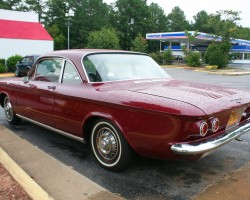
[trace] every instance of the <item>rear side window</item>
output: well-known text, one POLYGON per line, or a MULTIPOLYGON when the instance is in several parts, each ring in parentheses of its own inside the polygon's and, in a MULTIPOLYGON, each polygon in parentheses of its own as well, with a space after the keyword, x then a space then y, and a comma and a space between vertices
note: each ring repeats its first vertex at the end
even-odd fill
POLYGON ((67 84, 79 84, 81 83, 81 79, 75 68, 70 62, 66 61, 63 75, 62 82, 62 83, 67 84))

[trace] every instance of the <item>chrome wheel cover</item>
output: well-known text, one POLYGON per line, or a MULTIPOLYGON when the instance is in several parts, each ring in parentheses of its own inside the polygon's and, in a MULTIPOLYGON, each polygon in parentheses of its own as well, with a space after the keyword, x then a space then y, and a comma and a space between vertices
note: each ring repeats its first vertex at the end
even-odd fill
POLYGON ((115 133, 114 132, 114 131, 107 127, 104 127, 100 129, 96 135, 96 146, 99 153, 104 159, 110 161, 116 158, 116 157, 119 152, 119 146, 117 138, 115 133))
POLYGON ((6 98, 4 104, 4 108, 5 114, 7 121, 11 121, 13 118, 14 114, 12 106, 10 102, 9 98, 6 98))

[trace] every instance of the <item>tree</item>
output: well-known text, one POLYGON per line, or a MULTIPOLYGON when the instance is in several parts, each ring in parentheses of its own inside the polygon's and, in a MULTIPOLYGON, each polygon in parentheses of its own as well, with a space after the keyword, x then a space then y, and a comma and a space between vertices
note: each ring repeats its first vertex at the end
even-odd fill
POLYGON ((168 31, 167 24, 167 18, 165 14, 164 15, 164 11, 158 4, 154 3, 151 3, 149 7, 148 6, 149 12, 149 24, 150 32, 163 32, 168 31))
POLYGON ((53 38, 54 40, 54 49, 56 50, 65 49, 65 47, 66 39, 64 35, 58 27, 57 24, 55 24, 51 25, 48 29, 48 31, 53 38))
POLYGON ((167 17, 168 23, 168 30, 171 31, 179 31, 188 30, 189 28, 189 23, 186 19, 186 17, 183 11, 177 6, 173 8, 170 14, 169 13, 167 17))
POLYGON ((207 25, 210 18, 210 15, 205 11, 203 10, 199 12, 194 16, 193 15, 194 21, 194 23, 192 25, 192 30, 198 30, 199 32, 212 33, 213 33, 213 29, 207 25))
POLYGON ((140 33, 134 40, 132 43, 133 47, 131 48, 133 51, 142 52, 146 52, 148 44, 147 43, 146 39, 143 37, 142 36, 140 33))
POLYGON ((247 40, 250 40, 250 28, 238 27, 238 29, 233 35, 234 38, 239 38, 247 40))
POLYGON ((67 32, 67 22, 68 22, 65 14, 67 13, 68 9, 68 7, 67 0, 49 0, 46 2, 47 12, 46 10, 46 15, 44 18, 45 27, 55 40, 55 48, 56 50, 61 49, 65 49, 67 46, 66 38, 67 32))
MULTIPOLYGON (((163 9, 157 4, 152 2, 148 8, 149 10, 149 16, 150 14, 148 21, 148 28, 147 32, 167 32, 168 30, 167 18, 165 14, 163 9)), ((148 41, 148 48, 149 52, 155 52, 159 50, 160 49, 160 45, 159 42, 153 41, 148 41)))
POLYGON ((104 27, 109 27, 109 19, 108 14, 109 8, 105 2, 104 4, 102 0, 77 0, 79 1, 70 0, 69 5, 70 9, 73 11, 74 15, 71 17, 70 22, 70 28, 71 38, 75 38, 71 42, 71 47, 74 48, 82 48, 86 46, 87 44, 87 38, 90 32, 97 31, 103 28, 104 27))
POLYGON ((238 26, 237 21, 240 21, 239 12, 237 12, 229 10, 220 10, 222 11, 217 11, 216 14, 211 15, 210 19, 208 21, 208 26, 213 29, 216 36, 221 36, 223 41, 230 41, 230 39, 238 29, 238 26))
POLYGON ((24 4, 22 8, 23 11, 33 11, 37 13, 38 13, 39 20, 40 22, 42 21, 42 17, 44 17, 43 15, 46 9, 46 6, 47 0, 24 0, 24 4))
POLYGON ((148 7, 146 3, 146 0, 117 0, 113 6, 113 8, 111 12, 110 11, 112 21, 111 22, 112 26, 119 32, 120 44, 121 48, 123 49, 130 50, 133 41, 140 32, 141 36, 146 34, 148 30, 148 21, 150 13, 149 12, 148 7))
MULTIPOLYGON (((208 22, 209 27, 213 27, 215 35, 215 39, 219 39, 221 36, 221 40, 220 44, 215 44, 210 48, 214 48, 217 52, 219 54, 222 56, 221 59, 222 60, 218 66, 221 67, 226 67, 231 60, 231 56, 229 55, 231 48, 231 39, 237 31, 238 29, 237 21, 240 20, 239 13, 234 11, 228 10, 230 11, 224 10, 226 11, 217 11, 216 14, 212 15, 208 22), (214 46, 218 45, 217 46, 217 47, 214 46)), ((209 53, 209 55, 213 54, 214 53, 209 53)))
POLYGON ((0 7, 1 9, 14 10, 18 10, 19 5, 22 3, 20 0, 1 0, 0 3, 0 7))
POLYGON ((91 48, 106 49, 120 49, 119 44, 119 40, 116 31, 113 29, 107 28, 103 28, 99 31, 95 31, 90 33, 87 39, 87 48, 91 48))

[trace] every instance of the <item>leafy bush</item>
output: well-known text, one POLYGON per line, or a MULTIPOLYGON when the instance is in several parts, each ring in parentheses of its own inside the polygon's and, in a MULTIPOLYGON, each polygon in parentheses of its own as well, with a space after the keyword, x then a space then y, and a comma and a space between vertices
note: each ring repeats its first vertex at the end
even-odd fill
POLYGON ((4 59, 0 59, 0 64, 5 65, 5 61, 7 60, 4 59))
POLYGON ((10 57, 7 59, 7 68, 9 72, 14 72, 15 71, 15 67, 18 60, 19 62, 22 58, 23 57, 19 55, 15 55, 10 57))
POLYGON ((148 55, 160 65, 164 64, 163 63, 163 58, 162 53, 158 52, 153 52, 155 53, 151 53, 148 55))
POLYGON ((187 56, 186 57, 187 64, 190 66, 197 67, 201 65, 201 60, 200 62, 201 56, 199 52, 188 52, 187 56))
POLYGON ((173 50, 169 49, 163 53, 163 59, 164 63, 168 64, 172 64, 173 59, 174 60, 172 51, 173 50))
POLYGON ((6 69, 5 64, 4 66, 1 62, 0 64, 0 73, 2 73, 6 72, 6 69))
POLYGON ((211 65, 217 65, 218 67, 219 68, 226 67, 230 61, 230 59, 231 59, 229 55, 228 50, 231 47, 230 44, 225 43, 221 43, 219 44, 213 44, 209 45, 209 46, 206 51, 204 59, 205 59, 205 63, 211 65))

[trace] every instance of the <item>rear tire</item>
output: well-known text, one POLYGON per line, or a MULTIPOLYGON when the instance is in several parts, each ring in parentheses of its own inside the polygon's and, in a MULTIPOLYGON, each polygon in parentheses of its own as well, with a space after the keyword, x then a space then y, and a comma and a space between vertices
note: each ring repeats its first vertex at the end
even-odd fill
POLYGON ((124 137, 118 127, 116 126, 112 123, 107 120, 101 119, 103 120, 100 120, 96 121, 92 129, 90 141, 92 150, 95 156, 95 157, 101 166, 109 170, 114 171, 120 171, 126 169, 132 162, 133 157, 134 159, 134 153, 124 137))
POLYGON ((4 100, 4 107, 5 117, 9 124, 16 125, 20 124, 21 120, 19 117, 17 117, 15 113, 12 105, 8 96, 6 96, 4 100))

